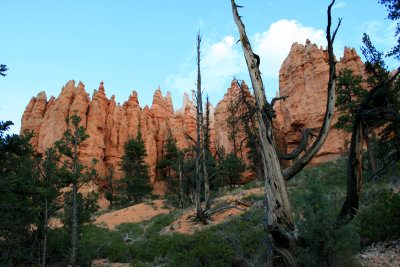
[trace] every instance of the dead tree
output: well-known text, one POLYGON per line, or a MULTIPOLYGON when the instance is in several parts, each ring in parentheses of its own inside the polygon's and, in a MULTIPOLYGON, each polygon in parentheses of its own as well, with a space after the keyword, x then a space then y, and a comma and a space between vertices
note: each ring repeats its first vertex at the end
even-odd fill
POLYGON ((263 160, 266 197, 266 209, 265 230, 267 231, 268 257, 268 266, 279 262, 289 266, 297 266, 296 245, 297 238, 285 181, 285 178, 291 177, 303 168, 312 159, 322 146, 328 133, 333 117, 335 102, 335 95, 336 79, 335 64, 332 45, 340 23, 334 32, 332 38, 330 33, 331 21, 331 8, 335 0, 328 6, 328 15, 327 36, 329 59, 330 72, 328 86, 328 96, 326 113, 323 124, 318 137, 314 143, 301 159, 297 161, 289 168, 282 171, 277 153, 275 147, 275 142, 273 134, 272 120, 275 116, 275 112, 270 103, 267 102, 263 85, 259 69, 259 61, 253 52, 245 31, 245 27, 238 13, 235 1, 231 0, 234 19, 240 33, 240 40, 251 79, 256 101, 259 130, 263 160))
POLYGON ((351 217, 355 216, 359 207, 359 203, 362 185, 362 158, 364 137, 364 133, 369 121, 383 120, 393 122, 400 122, 400 116, 391 108, 387 106, 377 107, 373 107, 371 104, 377 91, 394 82, 400 73, 400 68, 398 68, 396 74, 386 81, 382 81, 372 88, 363 102, 357 106, 356 111, 351 140, 347 165, 347 191, 346 198, 339 215, 344 216, 349 214, 351 217))
POLYGON ((197 135, 196 146, 196 204, 197 216, 199 220, 206 224, 207 224, 207 219, 202 210, 201 203, 201 185, 203 174, 204 176, 205 198, 206 206, 206 210, 210 208, 209 191, 209 186, 207 168, 205 159, 204 136, 203 114, 202 101, 201 83, 200 60, 200 51, 201 37, 198 33, 197 40, 197 64, 198 68, 197 85, 196 108, 197 135))

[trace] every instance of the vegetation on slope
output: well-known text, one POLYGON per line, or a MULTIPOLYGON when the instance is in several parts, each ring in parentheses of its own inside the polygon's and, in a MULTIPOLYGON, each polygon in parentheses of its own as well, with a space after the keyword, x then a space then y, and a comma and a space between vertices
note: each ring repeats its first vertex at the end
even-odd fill
MULTIPOLYGON (((301 262, 307 266, 338 266, 358 266, 351 258, 360 248, 374 242, 387 239, 400 237, 400 195, 391 189, 400 187, 400 164, 395 165, 389 168, 386 174, 375 180, 366 181, 361 202, 361 209, 352 224, 338 219, 341 204, 345 198, 346 182, 345 163, 347 159, 343 158, 333 162, 329 162, 313 167, 307 168, 293 179, 288 185, 289 193, 296 217, 296 223, 302 238, 303 243, 299 251, 301 262)), ((81 239, 80 260, 82 265, 89 265, 91 260, 97 258, 107 258, 115 262, 129 262, 137 266, 230 266, 235 263, 244 266, 262 266, 265 262, 266 252, 265 233, 261 222, 265 213, 264 208, 255 207, 237 217, 201 231, 197 231, 192 235, 180 234, 164 230, 182 215, 182 211, 175 210, 167 214, 161 214, 149 220, 136 223, 120 224, 115 231, 98 227, 91 224, 85 226, 81 239), (131 242, 125 242, 127 236, 131 242)), ((52 235, 58 235, 51 247, 54 257, 62 258, 62 246, 68 247, 68 242, 62 242, 64 236, 57 230, 53 230, 52 235)), ((264 195, 250 195, 245 199, 263 199, 264 195)), ((259 185, 256 181, 245 186, 246 189, 259 185)))

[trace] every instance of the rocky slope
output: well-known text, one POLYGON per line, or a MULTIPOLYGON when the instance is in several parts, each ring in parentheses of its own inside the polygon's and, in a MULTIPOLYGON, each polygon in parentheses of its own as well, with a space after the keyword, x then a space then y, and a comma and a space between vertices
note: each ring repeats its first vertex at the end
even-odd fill
MULTIPOLYGON (((186 93, 181 110, 174 111, 170 93, 163 97, 160 87, 155 91, 151 107, 141 108, 135 91, 130 95, 128 100, 121 105, 116 103, 112 95, 110 99, 106 96, 103 81, 90 97, 81 81, 76 87, 75 81, 68 81, 57 98, 51 97, 48 101, 45 93, 41 92, 31 99, 22 117, 21 133, 26 129, 34 130, 37 135, 32 141, 38 153, 42 153, 56 141, 60 139, 67 128, 65 119, 75 113, 82 118, 82 123, 90 137, 79 150, 80 157, 86 165, 90 165, 93 157, 98 159, 97 169, 100 175, 105 175, 109 166, 114 165, 118 171, 118 164, 124 152, 123 145, 131 137, 135 137, 139 125, 144 139, 148 155, 146 161, 150 165, 151 179, 156 192, 164 192, 163 183, 156 182, 155 163, 162 158, 164 144, 170 132, 177 141, 178 148, 186 148, 192 143, 187 136, 196 137, 196 128, 194 103, 186 93)), ((328 75, 328 56, 326 51, 307 41, 305 45, 295 43, 280 70, 280 95, 290 96, 284 101, 278 101, 275 107, 278 116, 275 122, 279 147, 285 152, 290 152, 296 147, 302 135, 297 130, 305 127, 317 129, 321 126, 325 110, 328 75)), ((239 96, 239 83, 234 79, 228 91, 214 109, 210 106, 211 149, 214 154, 218 146, 223 146, 228 154, 234 149, 228 137, 229 128, 227 124, 229 103, 239 96)), ((344 141, 349 137, 342 132, 332 128, 327 140, 319 153, 313 161, 314 164, 337 158, 344 152, 344 141)), ((364 64, 353 49, 345 48, 344 55, 337 64, 337 70, 347 67, 352 69, 355 74, 363 75, 364 64)), ((244 182, 254 179, 255 175, 247 172, 244 182)), ((245 159, 245 150, 240 153, 245 159)), ((244 88, 248 90, 247 85, 243 84, 244 88)), ((238 139, 244 138, 239 134, 238 139)))

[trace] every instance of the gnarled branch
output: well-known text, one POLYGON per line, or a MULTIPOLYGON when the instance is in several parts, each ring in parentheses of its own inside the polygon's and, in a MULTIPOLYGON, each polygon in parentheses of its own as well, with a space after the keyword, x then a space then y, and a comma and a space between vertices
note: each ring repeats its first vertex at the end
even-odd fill
POLYGON ((302 139, 297 148, 290 153, 284 153, 280 152, 277 148, 277 152, 280 159, 288 160, 292 160, 296 158, 306 147, 308 143, 308 136, 312 135, 311 131, 315 131, 315 129, 305 128, 307 129, 303 130, 299 129, 299 130, 302 134, 302 139))
POLYGON ((325 115, 322 127, 318 136, 308 151, 297 161, 287 168, 281 171, 286 181, 290 179, 307 165, 318 152, 324 143, 327 137, 334 115, 334 110, 336 99, 336 63, 334 57, 333 48, 333 44, 334 38, 339 27, 341 22, 340 19, 336 30, 335 28, 333 39, 331 36, 331 9, 335 1, 333 0, 328 9, 328 18, 327 33, 326 37, 328 45, 329 65, 329 77, 328 86, 327 103, 325 115))
POLYGON ((281 97, 277 97, 273 98, 271 102, 271 106, 273 107, 276 102, 280 100, 286 100, 284 99, 288 98, 288 96, 283 96, 281 97))

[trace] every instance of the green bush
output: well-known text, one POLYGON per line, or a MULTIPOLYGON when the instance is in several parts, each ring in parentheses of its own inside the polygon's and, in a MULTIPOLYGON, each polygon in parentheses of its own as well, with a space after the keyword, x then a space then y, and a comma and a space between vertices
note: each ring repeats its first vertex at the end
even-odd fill
POLYGON ((373 242, 382 241, 391 238, 396 238, 400 237, 400 193, 394 194, 392 190, 382 190, 379 198, 377 198, 376 202, 365 208, 360 210, 355 220, 359 227, 361 236, 363 241, 363 245, 367 245, 373 242))
POLYGON ((299 196, 297 200, 300 204, 298 208, 297 224, 301 238, 304 240, 304 245, 299 248, 299 262, 305 266, 337 266, 336 263, 341 262, 345 259, 357 253, 359 249, 360 239, 356 226, 352 222, 348 223, 348 218, 337 218, 338 211, 333 207, 332 202, 324 193, 321 185, 317 183, 306 185, 306 190, 299 196))

